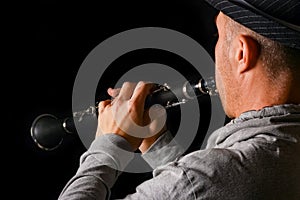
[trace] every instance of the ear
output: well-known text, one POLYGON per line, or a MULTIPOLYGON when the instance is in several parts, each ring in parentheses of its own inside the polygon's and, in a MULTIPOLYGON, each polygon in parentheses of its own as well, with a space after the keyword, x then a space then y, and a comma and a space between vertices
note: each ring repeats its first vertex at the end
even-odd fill
POLYGON ((236 62, 238 67, 237 69, 239 74, 243 73, 253 68, 256 64, 259 58, 260 52, 260 46, 256 40, 250 36, 246 35, 239 35, 236 40, 237 44, 235 45, 236 49, 235 50, 235 54, 234 58, 236 62))

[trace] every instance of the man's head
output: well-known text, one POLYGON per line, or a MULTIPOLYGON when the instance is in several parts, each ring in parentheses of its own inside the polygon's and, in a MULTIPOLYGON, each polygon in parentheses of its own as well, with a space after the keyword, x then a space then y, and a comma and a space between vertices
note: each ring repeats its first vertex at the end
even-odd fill
MULTIPOLYGON (((221 11, 216 20, 219 35, 219 39, 215 49, 216 57, 216 80, 223 106, 227 115, 233 118, 237 117, 243 112, 248 110, 259 109, 266 106, 283 103, 300 103, 299 94, 289 94, 299 90, 300 84, 294 77, 300 77, 300 56, 299 52, 300 46, 300 33, 290 29, 283 31, 284 27, 276 22, 269 23, 259 18, 266 18, 258 13, 254 13, 249 14, 250 11, 244 11, 246 8, 236 7, 231 2, 223 0, 207 0, 213 5, 221 11), (254 21, 259 19, 262 21, 254 21), (266 30, 267 26, 270 29, 266 30), (244 13, 244 16, 240 13, 244 13)), ((294 5, 300 6, 300 1, 299 3, 294 5)), ((260 1, 261 4, 267 1, 260 1)))

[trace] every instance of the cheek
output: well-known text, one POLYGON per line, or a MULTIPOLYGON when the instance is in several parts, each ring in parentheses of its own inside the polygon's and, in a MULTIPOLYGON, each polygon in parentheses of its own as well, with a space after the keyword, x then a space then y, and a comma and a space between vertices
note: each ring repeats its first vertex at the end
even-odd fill
POLYGON ((217 62, 219 55, 220 50, 218 49, 220 49, 219 46, 220 46, 219 41, 218 41, 215 46, 215 61, 217 62))
POLYGON ((221 74, 220 74, 221 72, 220 71, 222 67, 222 61, 223 63, 222 56, 222 52, 220 47, 220 43, 219 42, 216 44, 215 51, 215 67, 216 79, 216 83, 217 85, 221 83, 217 83, 220 82, 220 78, 221 74))
POLYGON ((216 66, 215 75, 216 87, 221 97, 223 96, 223 89, 224 91, 223 86, 223 81, 221 79, 220 71, 219 71, 217 67, 216 66))
POLYGON ((223 57, 220 49, 219 54, 216 51, 216 55, 215 72, 216 86, 220 96, 222 102, 225 106, 226 98, 225 90, 226 92, 226 86, 227 82, 226 81, 227 77, 227 73, 228 72, 224 71, 226 67, 226 59, 224 59, 224 55, 223 57))
POLYGON ((216 42, 215 51, 215 62, 217 67, 220 67, 218 66, 222 65, 223 60, 222 57, 223 59, 223 54, 222 45, 219 39, 217 43, 216 42))

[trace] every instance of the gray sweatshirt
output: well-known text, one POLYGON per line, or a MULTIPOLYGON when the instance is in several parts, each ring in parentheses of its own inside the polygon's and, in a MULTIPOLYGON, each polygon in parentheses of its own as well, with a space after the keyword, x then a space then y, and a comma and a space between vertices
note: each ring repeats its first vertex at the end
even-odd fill
MULTIPOLYGON (((181 156, 182 150, 178 145, 168 146, 169 150, 164 149, 164 154, 156 150, 161 149, 173 139, 168 132, 162 136, 143 156, 148 163, 155 168, 152 179, 144 182, 136 188, 136 192, 128 195, 125 199, 155 199, 159 200, 170 199, 180 200, 185 199, 219 199, 242 200, 246 199, 263 200, 273 199, 300 200, 300 105, 278 105, 280 106, 267 107, 258 111, 249 111, 244 113, 238 118, 233 120, 225 126, 217 130, 210 136, 206 148, 181 156)), ((62 200, 85 199, 110 199, 110 190, 120 174, 133 157, 132 151, 128 142, 118 135, 108 134, 96 138, 88 150, 80 157, 80 166, 77 172, 65 186, 58 199, 62 200)))

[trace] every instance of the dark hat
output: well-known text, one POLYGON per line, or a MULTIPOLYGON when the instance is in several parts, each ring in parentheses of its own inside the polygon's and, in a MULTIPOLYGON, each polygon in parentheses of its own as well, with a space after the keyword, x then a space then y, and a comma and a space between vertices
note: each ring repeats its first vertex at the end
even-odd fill
POLYGON ((205 0, 215 8, 231 18, 237 22, 262 35, 273 40, 277 41, 282 44, 293 48, 300 49, 300 0, 205 0))

